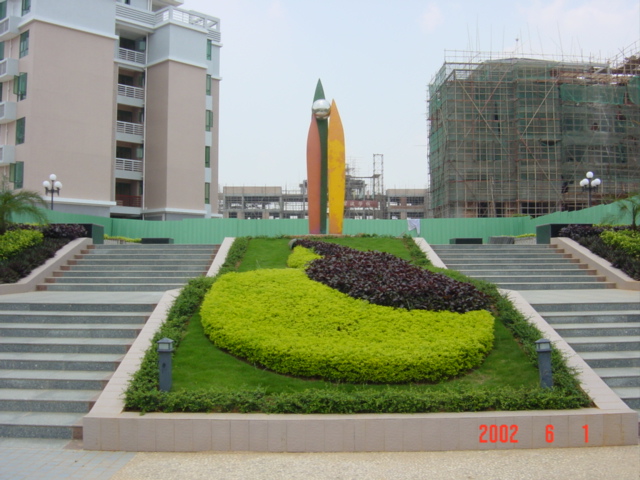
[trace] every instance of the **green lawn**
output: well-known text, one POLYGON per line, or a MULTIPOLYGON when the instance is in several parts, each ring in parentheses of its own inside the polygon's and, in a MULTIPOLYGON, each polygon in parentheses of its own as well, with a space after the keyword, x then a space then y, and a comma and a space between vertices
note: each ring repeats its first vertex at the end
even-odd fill
MULTIPOLYGON (((199 316, 195 315, 191 321, 186 334, 174 356, 173 365, 173 390, 196 391, 212 387, 247 388, 264 387, 270 393, 293 392, 311 389, 335 388, 347 391, 358 389, 387 389, 388 385, 371 385, 333 384, 329 382, 288 377, 267 371, 238 359, 219 350, 204 335, 199 316)), ((481 367, 462 377, 437 384, 421 384, 417 388, 438 390, 446 386, 460 385, 471 389, 475 386, 490 387, 535 387, 538 383, 538 370, 530 363, 511 334, 500 322, 496 321, 494 350, 489 354, 481 367)), ((289 239, 261 239, 252 239, 238 271, 246 271, 258 268, 286 268, 286 261, 290 251, 288 247, 289 239)), ((408 261, 411 257, 402 240, 388 237, 359 238, 347 237, 332 239, 331 241, 363 250, 375 250, 388 252, 408 261)), ((392 388, 405 389, 408 385, 397 385, 392 388)))

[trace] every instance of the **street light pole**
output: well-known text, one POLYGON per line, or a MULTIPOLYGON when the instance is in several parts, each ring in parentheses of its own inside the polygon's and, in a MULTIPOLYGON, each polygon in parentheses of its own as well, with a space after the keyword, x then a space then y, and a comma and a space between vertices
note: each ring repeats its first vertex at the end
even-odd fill
POLYGON ((592 191, 596 189, 603 182, 598 178, 593 178, 594 176, 593 172, 587 171, 585 179, 581 180, 580 185, 583 189, 588 191, 588 207, 592 207, 592 191))
POLYGON ((45 195, 51 195, 51 210, 55 209, 54 208, 54 193, 59 195, 62 184, 60 181, 57 181, 57 177, 54 173, 49 176, 49 180, 45 180, 42 185, 45 189, 45 195))

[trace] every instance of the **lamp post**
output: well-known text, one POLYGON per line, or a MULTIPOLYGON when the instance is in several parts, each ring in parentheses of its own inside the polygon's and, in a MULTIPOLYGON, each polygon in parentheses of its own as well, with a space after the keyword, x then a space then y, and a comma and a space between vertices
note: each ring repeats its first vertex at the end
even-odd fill
POLYGON ((541 339, 535 342, 538 356, 538 364, 540 380, 540 386, 543 388, 549 388, 553 387, 551 360, 551 354, 552 350, 550 341, 547 339, 541 339))
POLYGON ((170 391, 172 384, 172 354, 174 350, 173 347, 174 340, 165 337, 157 341, 157 351, 159 355, 158 363, 159 365, 159 391, 170 391))
POLYGON ((55 209, 54 208, 54 193, 59 195, 62 184, 60 181, 57 181, 57 176, 54 174, 50 174, 49 180, 45 180, 42 185, 45 189, 45 195, 51 195, 51 210, 55 209))
POLYGON ((592 205, 592 190, 595 190, 603 182, 598 178, 593 178, 594 176, 593 172, 588 171, 585 178, 581 180, 580 185, 583 189, 588 191, 588 206, 591 207, 592 205))

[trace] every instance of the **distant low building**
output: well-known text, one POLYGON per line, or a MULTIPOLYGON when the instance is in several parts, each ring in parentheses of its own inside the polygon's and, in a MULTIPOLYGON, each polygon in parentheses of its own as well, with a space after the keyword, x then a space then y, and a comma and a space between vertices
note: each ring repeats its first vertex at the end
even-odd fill
MULTIPOLYGON (((274 186, 231 186, 223 187, 219 200, 219 209, 224 218, 251 219, 306 219, 308 214, 308 201, 304 181, 298 190, 284 190, 280 187, 274 186)), ((391 219, 426 218, 428 210, 428 189, 395 189, 387 190, 384 196, 368 194, 365 190, 359 191, 357 182, 348 182, 349 186, 345 203, 345 219, 391 219)))

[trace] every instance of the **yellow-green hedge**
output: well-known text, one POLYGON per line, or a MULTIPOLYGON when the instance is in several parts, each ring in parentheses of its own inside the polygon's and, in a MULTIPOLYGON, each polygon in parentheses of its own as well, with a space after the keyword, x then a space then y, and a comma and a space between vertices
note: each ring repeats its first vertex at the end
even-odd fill
POLYGON ((292 252, 289 256, 287 260, 287 266, 291 268, 295 268, 304 269, 308 263, 314 260, 322 257, 314 252, 310 249, 300 246, 295 246, 292 252))
POLYGON ((493 344, 493 317, 486 311, 476 311, 463 314, 448 312, 413 311, 373 305, 355 299, 307 278, 302 269, 264 269, 243 273, 230 273, 220 277, 206 297, 201 308, 201 316, 205 332, 215 345, 241 358, 280 373, 305 377, 319 377, 331 380, 355 383, 398 383, 440 380, 458 375, 480 365, 493 344))
POLYGON ((36 245, 42 242, 44 238, 42 232, 36 230, 19 229, 8 231, 2 235, 0 235, 0 259, 5 259, 20 252, 21 251, 36 245))

